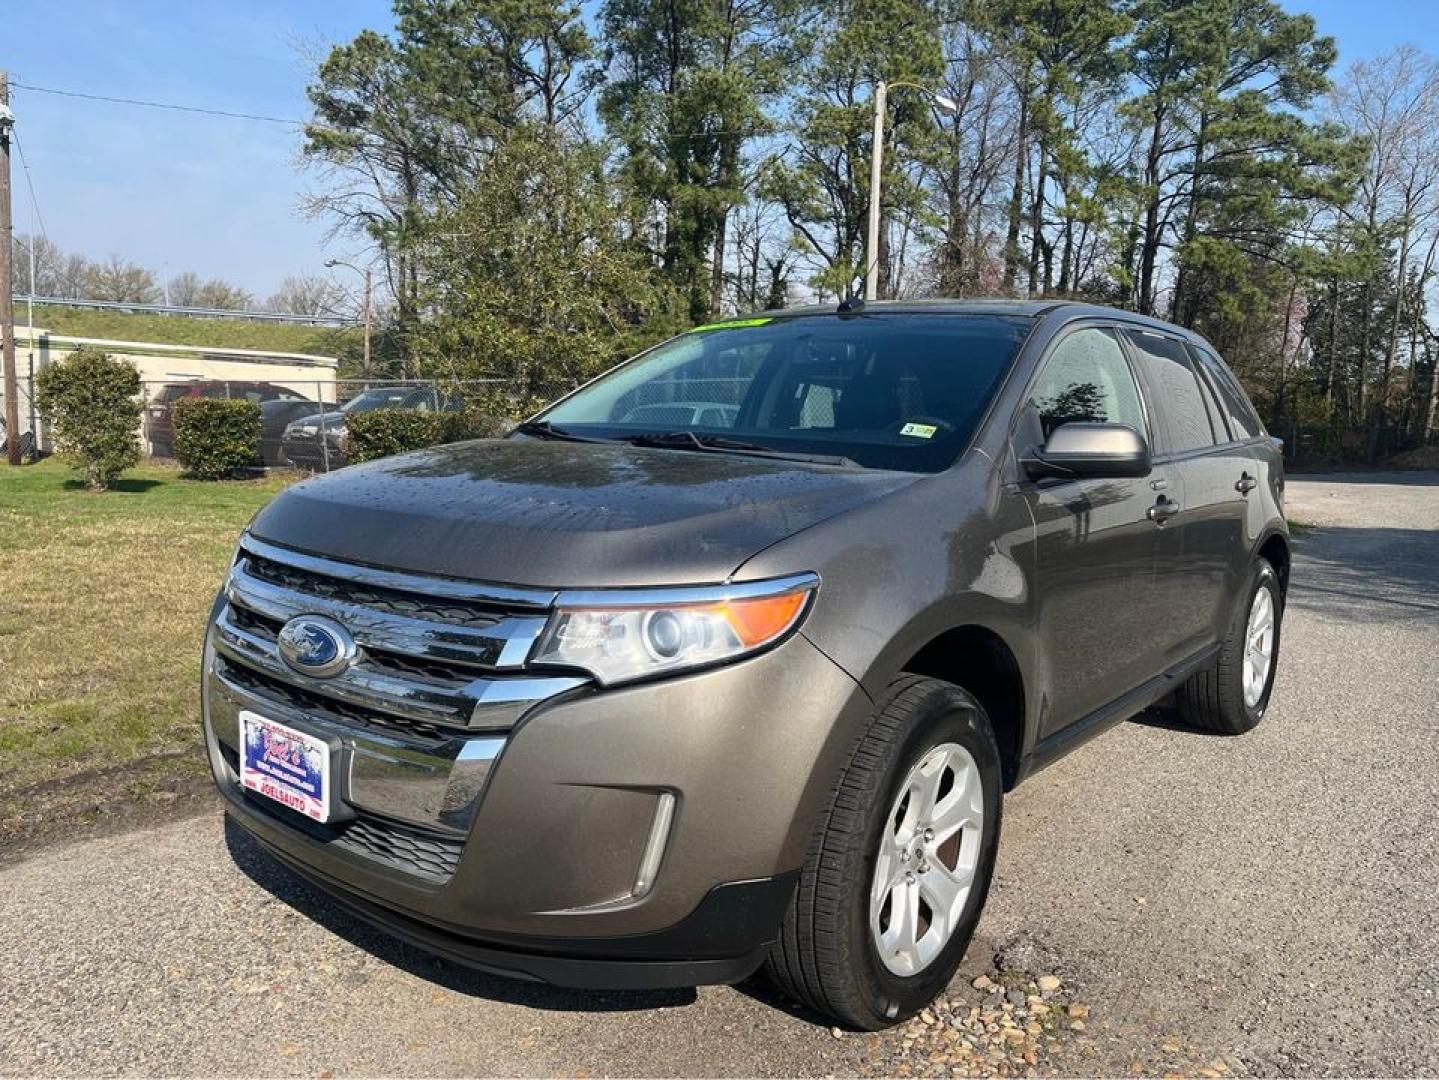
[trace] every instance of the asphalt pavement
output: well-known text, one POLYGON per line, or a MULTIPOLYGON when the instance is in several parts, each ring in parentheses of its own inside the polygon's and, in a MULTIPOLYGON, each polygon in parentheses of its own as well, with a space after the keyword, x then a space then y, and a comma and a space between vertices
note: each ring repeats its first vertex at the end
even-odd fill
POLYGON ((997 884, 962 973, 939 1015, 881 1036, 839 1034, 785 1004, 763 984, 657 994, 578 994, 496 979, 451 968, 354 923, 225 826, 218 810, 156 828, 48 849, 0 872, 0 1074, 784 1075, 925 1074, 976 1071, 1439 1075, 1439 753, 1439 474, 1369 474, 1290 479, 1289 515, 1316 525, 1299 536, 1274 707, 1258 730, 1238 740, 1184 733, 1159 712, 1120 727, 1034 778, 1007 799, 997 884), (970 981, 986 971, 998 980, 1055 975, 1086 1019, 1036 1029, 1032 1064, 944 1056, 946 1023, 1018 994, 972 989, 970 981))

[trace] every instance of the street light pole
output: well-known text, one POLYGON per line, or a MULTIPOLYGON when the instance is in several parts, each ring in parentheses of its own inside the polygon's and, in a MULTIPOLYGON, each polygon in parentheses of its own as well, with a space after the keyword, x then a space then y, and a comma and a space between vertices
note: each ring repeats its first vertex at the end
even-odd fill
POLYGON ((368 268, 363 269, 342 260, 330 259, 323 264, 328 268, 343 266, 362 274, 364 283, 363 290, 363 370, 366 377, 371 375, 372 304, 372 270, 368 268))
POLYGON ((874 110, 869 212, 867 236, 864 299, 870 301, 877 299, 879 267, 879 245, 881 221, 881 187, 884 122, 888 90, 903 87, 914 89, 928 96, 939 111, 951 115, 957 114, 958 106, 956 102, 921 85, 908 82, 889 84, 881 80, 875 83, 873 99, 874 110))

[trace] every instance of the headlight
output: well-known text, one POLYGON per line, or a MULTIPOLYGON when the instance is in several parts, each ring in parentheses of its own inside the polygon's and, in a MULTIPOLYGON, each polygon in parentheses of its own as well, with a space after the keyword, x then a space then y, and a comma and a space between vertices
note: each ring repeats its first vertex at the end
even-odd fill
POLYGON ((711 587, 561 592, 554 611, 534 650, 532 662, 585 669, 605 686, 715 664, 753 653, 779 641, 799 624, 819 583, 817 575, 809 573, 778 579, 711 587))

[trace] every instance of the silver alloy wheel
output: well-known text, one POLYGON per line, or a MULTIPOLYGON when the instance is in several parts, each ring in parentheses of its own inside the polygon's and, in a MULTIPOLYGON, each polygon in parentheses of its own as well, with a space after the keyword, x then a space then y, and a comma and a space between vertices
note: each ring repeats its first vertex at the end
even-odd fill
POLYGON ((922 971, 945 949, 962 915, 973 884, 981 846, 984 815, 984 797, 981 774, 971 752, 956 743, 945 743, 928 750, 908 772, 892 805, 881 834, 870 891, 870 931, 884 967, 898 976, 912 976, 922 971))
POLYGON ((1273 597, 1270 588, 1261 586, 1254 597, 1248 618, 1244 644, 1243 678, 1244 700, 1248 708, 1255 708, 1262 697, 1270 674, 1275 633, 1275 611, 1273 597))

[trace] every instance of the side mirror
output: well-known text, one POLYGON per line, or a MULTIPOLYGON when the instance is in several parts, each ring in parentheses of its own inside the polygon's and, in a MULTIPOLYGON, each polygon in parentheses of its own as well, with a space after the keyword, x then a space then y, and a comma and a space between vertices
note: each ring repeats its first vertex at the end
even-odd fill
POLYGON ((1071 422, 1056 427, 1042 448, 1037 448, 1021 458, 1021 464, 1031 478, 1053 477, 1074 478, 1135 478, 1147 476, 1152 469, 1150 451, 1143 436, 1131 426, 1117 423, 1071 422))

